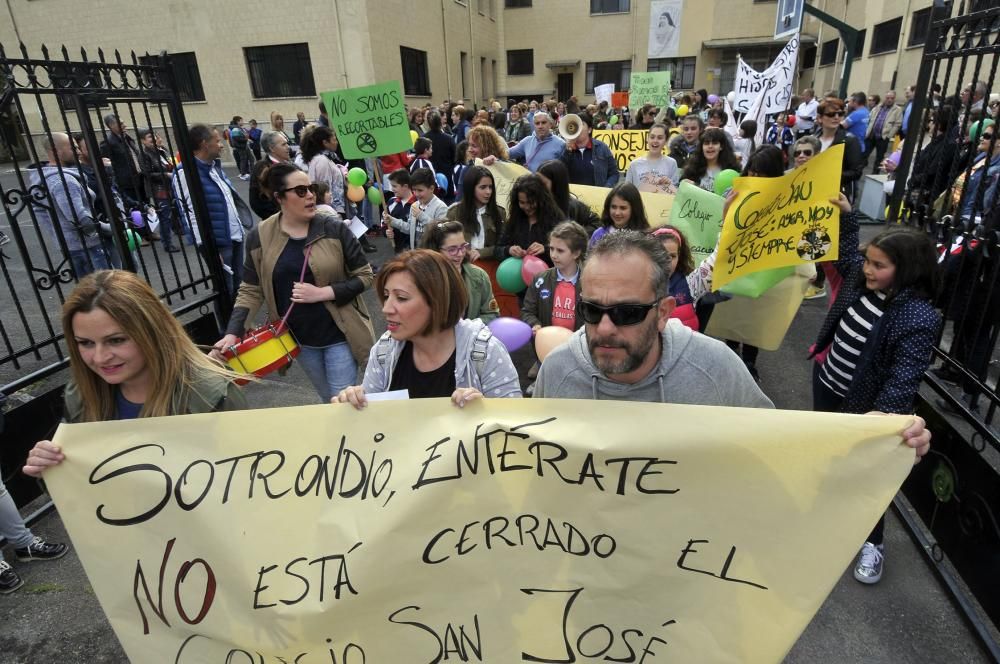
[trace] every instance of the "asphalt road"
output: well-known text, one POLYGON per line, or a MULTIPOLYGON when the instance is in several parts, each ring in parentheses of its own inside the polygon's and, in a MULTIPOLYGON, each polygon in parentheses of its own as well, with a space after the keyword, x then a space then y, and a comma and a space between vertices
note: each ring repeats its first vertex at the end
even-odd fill
MULTIPOLYGON (((874 587, 857 584, 848 568, 805 632, 785 659, 789 664, 863 662, 891 664, 958 663, 976 664, 992 661, 979 646, 897 519, 890 513, 886 534, 886 568, 882 582, 874 587)), ((14 595, 0 597, 0 664, 51 662, 66 664, 127 661, 99 605, 76 555, 72 552, 56 563, 13 564, 27 584, 14 595)), ((810 365, 806 351, 825 315, 827 301, 823 299, 804 302, 780 350, 773 352, 762 351, 758 362, 763 388, 779 409, 809 409, 811 404, 810 365)), ((285 376, 248 386, 248 396, 253 407, 264 408, 314 403, 317 399, 302 371, 295 367, 285 376)), ((36 533, 52 540, 65 541, 67 536, 58 515, 49 516, 34 528, 36 533)), ((379 332, 385 327, 372 291, 364 294, 379 332)), ((379 238, 373 264, 381 264, 392 253, 387 241, 379 238)), ((523 371, 533 360, 526 351, 515 354, 516 362, 523 371)), ((9 298, 3 297, 0 312, 6 322, 9 316, 9 298)), ((863 235, 869 238, 880 227, 865 227, 863 235)), ((9 175, 0 175, 0 183, 6 185, 9 175)), ((7 221, 0 218, 0 229, 6 230, 7 221)), ((246 183, 234 180, 243 192, 246 183)))

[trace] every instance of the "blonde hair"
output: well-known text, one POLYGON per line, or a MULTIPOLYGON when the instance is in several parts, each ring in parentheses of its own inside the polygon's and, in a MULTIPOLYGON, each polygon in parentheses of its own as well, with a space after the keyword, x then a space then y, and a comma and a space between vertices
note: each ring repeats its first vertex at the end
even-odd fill
POLYGON ((137 345, 144 358, 152 389, 141 410, 140 417, 154 417, 178 414, 173 407, 174 396, 178 391, 182 394, 200 378, 207 372, 228 379, 234 379, 234 374, 205 355, 197 348, 179 322, 163 304, 148 283, 129 271, 119 270, 101 270, 85 276, 68 297, 62 309, 62 324, 70 359, 71 374, 83 404, 83 422, 114 420, 116 409, 114 388, 88 367, 83 360, 73 330, 73 321, 76 314, 101 309, 119 325, 123 333, 137 345))
POLYGON ((479 148, 479 158, 484 158, 488 156, 494 156, 500 159, 506 160, 509 158, 506 144, 494 128, 486 124, 481 124, 469 129, 466 134, 466 141, 475 142, 479 148))
POLYGON ((270 114, 270 126, 273 130, 276 123, 276 119, 280 119, 283 128, 284 123, 284 119, 282 114, 276 111, 272 111, 270 114))

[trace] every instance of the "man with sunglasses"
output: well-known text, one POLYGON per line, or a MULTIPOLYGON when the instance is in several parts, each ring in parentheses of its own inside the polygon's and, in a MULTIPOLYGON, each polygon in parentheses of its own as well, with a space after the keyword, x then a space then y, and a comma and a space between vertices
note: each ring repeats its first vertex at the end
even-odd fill
POLYGON ((585 398, 746 407, 774 407, 748 373, 744 364, 723 342, 695 333, 683 325, 667 323, 676 303, 668 293, 670 261, 662 244, 655 238, 636 231, 621 231, 607 235, 590 250, 581 278, 581 289, 577 309, 585 324, 567 343, 552 352, 543 363, 536 382, 534 397, 585 398))
MULTIPOLYGON (((625 230, 606 235, 590 251, 582 273, 578 310, 585 323, 566 343, 552 351, 543 361, 535 385, 534 397, 613 400, 717 406, 773 408, 773 404, 758 387, 741 359, 722 342, 694 332, 676 320, 667 324, 675 302, 668 294, 670 260, 659 240, 639 231, 625 230)), ((915 449, 918 460, 929 451, 931 435, 921 417, 914 417, 914 423, 901 434, 906 444, 915 449)))

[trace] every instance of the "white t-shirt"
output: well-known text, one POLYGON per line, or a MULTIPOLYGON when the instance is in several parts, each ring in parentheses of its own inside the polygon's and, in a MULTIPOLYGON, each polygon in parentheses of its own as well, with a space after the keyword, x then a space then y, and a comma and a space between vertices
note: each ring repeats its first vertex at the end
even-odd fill
POLYGON ((678 166, 675 160, 671 157, 665 155, 656 160, 650 160, 647 156, 639 157, 632 161, 626 173, 626 181, 634 185, 641 191, 660 193, 673 194, 677 191, 674 182, 679 176, 678 166))
POLYGON ((811 130, 814 126, 819 104, 815 97, 812 101, 808 102, 803 101, 798 107, 796 111, 796 123, 795 127, 798 132, 811 130))
POLYGON ((478 225, 476 234, 472 238, 470 243, 473 249, 482 249, 485 245, 485 232, 483 220, 483 215, 487 207, 484 206, 477 209, 477 221, 478 225))

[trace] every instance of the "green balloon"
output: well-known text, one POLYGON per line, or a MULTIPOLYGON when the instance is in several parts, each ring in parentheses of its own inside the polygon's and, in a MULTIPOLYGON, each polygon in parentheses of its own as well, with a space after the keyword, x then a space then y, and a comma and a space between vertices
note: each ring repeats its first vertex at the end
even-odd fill
POLYGON ((348 170, 348 180, 350 184, 357 186, 363 186, 367 180, 367 174, 362 168, 355 167, 348 170))
POLYGON ((726 169, 717 175, 714 182, 714 192, 723 197, 727 191, 732 188, 734 179, 740 176, 738 171, 731 169, 726 169))
POLYGON ((140 244, 140 240, 138 234, 131 229, 125 229, 125 233, 127 241, 127 246, 130 251, 136 251, 140 244))
POLYGON ((618 123, 619 119, 618 115, 612 115, 609 119, 609 124, 614 125, 618 123))
POLYGON ((515 294, 523 291, 526 287, 521 275, 522 263, 522 258, 509 257, 499 264, 496 275, 498 285, 506 291, 515 294))
POLYGON ((383 197, 381 191, 375 187, 370 187, 367 192, 367 197, 369 201, 372 205, 379 205, 383 202, 383 197))

